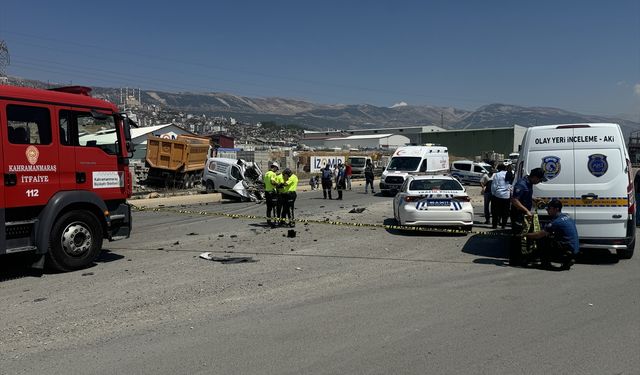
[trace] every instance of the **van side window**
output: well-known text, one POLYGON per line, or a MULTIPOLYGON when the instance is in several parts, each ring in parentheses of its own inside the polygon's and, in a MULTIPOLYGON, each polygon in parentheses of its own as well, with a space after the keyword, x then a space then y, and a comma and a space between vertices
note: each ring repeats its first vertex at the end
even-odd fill
POLYGON ((422 172, 426 172, 427 170, 427 161, 425 158, 422 163, 419 171, 422 172))
POLYGON ((454 163, 455 168, 459 170, 469 171, 471 170, 471 166, 470 164, 462 163, 454 163))
POLYGON ((47 145, 51 143, 52 139, 50 113, 47 108, 17 105, 7 105, 8 138, 9 142, 13 144, 36 144, 47 145))
POLYGON ((96 147, 101 149, 108 154, 117 154, 118 150, 118 135, 116 129, 115 117, 107 115, 102 118, 93 117, 90 112, 86 112, 66 110, 61 110, 59 114, 59 124, 61 140, 64 134, 67 144, 83 147, 96 147))
POLYGON ((485 169, 483 167, 479 166, 474 166, 474 172, 481 173, 485 173, 485 169))

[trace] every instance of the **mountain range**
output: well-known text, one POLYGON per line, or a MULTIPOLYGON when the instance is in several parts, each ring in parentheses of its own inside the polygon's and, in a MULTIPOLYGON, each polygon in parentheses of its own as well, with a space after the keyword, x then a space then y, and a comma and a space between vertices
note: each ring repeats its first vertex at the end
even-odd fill
MULTIPOLYGON (((311 130, 334 129, 382 128, 391 127, 436 125, 448 129, 468 129, 511 126, 515 124, 526 127, 547 124, 596 122, 612 122, 620 124, 625 135, 640 129, 640 123, 625 118, 612 116, 586 115, 557 108, 543 107, 529 107, 504 104, 491 104, 482 106, 473 111, 449 107, 422 105, 407 105, 403 103, 389 107, 383 107, 365 104, 345 105, 341 104, 327 105, 292 99, 278 98, 254 98, 224 93, 176 93, 148 90, 141 90, 139 96, 143 105, 154 105, 163 108, 210 116, 218 116, 233 117, 240 121, 253 123, 271 121, 281 124, 296 124, 311 130)), ((121 88, 93 87, 93 95, 117 103, 121 102, 121 88)), ((37 87, 47 87, 46 83, 38 81, 10 78, 10 84, 37 87)))

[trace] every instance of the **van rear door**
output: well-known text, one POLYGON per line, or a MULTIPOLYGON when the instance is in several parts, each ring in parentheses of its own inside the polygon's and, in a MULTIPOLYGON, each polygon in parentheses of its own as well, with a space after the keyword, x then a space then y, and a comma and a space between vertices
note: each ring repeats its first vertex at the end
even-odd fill
MULTIPOLYGON (((526 175, 534 168, 541 167, 545 171, 545 175, 548 181, 534 186, 534 196, 546 200, 553 198, 559 199, 564 203, 563 212, 575 218, 575 207, 570 203, 575 195, 574 178, 574 154, 573 143, 569 141, 574 134, 574 128, 549 127, 536 129, 532 133, 532 137, 529 141, 529 152, 525 154, 525 168, 521 175, 526 175)), ((544 215, 547 213, 539 212, 544 215)))
POLYGON ((624 141, 617 127, 600 127, 592 125, 588 128, 576 129, 575 146, 575 199, 576 213, 574 217, 581 238, 623 238, 627 236, 628 207, 628 198, 627 189, 629 184, 625 158, 623 154, 624 141))

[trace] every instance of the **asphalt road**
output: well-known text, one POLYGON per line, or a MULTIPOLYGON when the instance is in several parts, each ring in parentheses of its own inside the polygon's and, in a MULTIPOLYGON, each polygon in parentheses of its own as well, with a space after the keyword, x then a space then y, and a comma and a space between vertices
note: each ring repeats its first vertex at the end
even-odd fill
MULTIPOLYGON (((320 224, 297 225, 295 238, 287 238, 287 228, 268 229, 258 220, 147 211, 134 214, 135 232, 129 240, 110 243, 94 267, 78 272, 30 276, 15 256, 3 260, 0 295, 3 311, 0 327, 0 374, 382 374, 640 374, 640 326, 640 257, 621 262, 607 253, 592 254, 567 272, 507 267, 505 238, 498 235, 475 235, 404 233, 384 229, 320 224), (248 262, 222 263, 197 258, 205 250, 220 258, 250 258, 248 262)), ((320 192, 299 193, 297 214, 299 218, 370 223, 391 223, 391 198, 363 194, 359 191, 346 192, 344 201, 323 200, 320 192), (355 206, 367 208, 360 214, 347 212, 355 206)), ((263 215, 264 204, 227 202, 176 207, 185 210, 263 215)))

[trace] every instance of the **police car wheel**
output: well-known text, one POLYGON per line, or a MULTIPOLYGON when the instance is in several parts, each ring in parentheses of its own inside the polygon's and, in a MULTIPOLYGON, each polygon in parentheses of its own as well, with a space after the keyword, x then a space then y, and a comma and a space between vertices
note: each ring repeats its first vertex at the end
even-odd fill
POLYGON ((101 225, 97 218, 91 213, 86 211, 77 210, 66 213, 59 217, 53 226, 50 237, 50 247, 47 257, 47 263, 49 267, 59 271, 70 271, 84 268, 90 265, 97 257, 101 251, 103 239, 103 230, 101 225))

